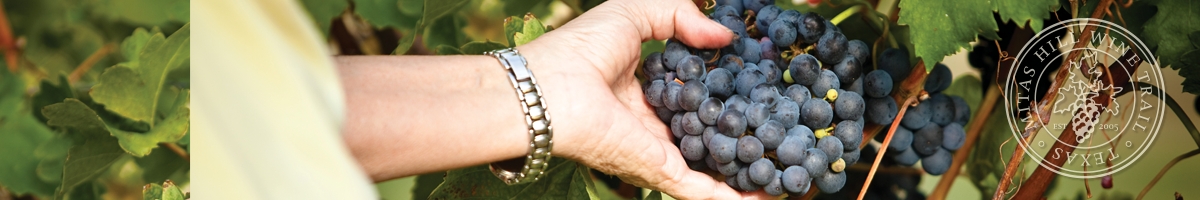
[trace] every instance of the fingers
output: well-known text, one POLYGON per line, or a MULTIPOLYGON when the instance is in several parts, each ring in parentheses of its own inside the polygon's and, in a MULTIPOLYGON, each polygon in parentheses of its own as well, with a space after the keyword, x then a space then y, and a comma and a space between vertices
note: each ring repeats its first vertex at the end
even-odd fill
POLYGON ((652 39, 660 40, 674 37, 686 44, 693 47, 706 49, 719 48, 727 45, 732 41, 733 32, 716 22, 707 18, 694 3, 688 0, 663 0, 659 1, 625 1, 628 5, 624 6, 628 11, 632 22, 643 22, 648 23, 637 26, 642 34, 643 40, 652 39))
MULTIPOLYGON (((728 186, 724 182, 719 182, 706 174, 689 169, 677 149, 667 153, 667 161, 661 168, 663 175, 667 176, 667 180, 657 181, 652 187, 679 199, 743 199, 742 195, 728 186)), ((668 142, 664 142, 663 146, 670 147, 675 146, 668 142)))

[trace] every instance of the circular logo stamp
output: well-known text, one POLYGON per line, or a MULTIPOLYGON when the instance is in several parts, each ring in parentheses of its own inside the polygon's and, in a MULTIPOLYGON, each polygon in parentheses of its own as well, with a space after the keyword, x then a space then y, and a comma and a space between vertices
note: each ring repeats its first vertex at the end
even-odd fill
POLYGON ((1143 86, 1150 85, 1165 87, 1158 62, 1144 43, 1130 32, 1116 24, 1100 19, 1082 18, 1062 21, 1045 28, 1026 43, 1018 54, 1009 71, 1001 73, 1001 86, 1008 124, 1020 146, 1030 158, 1043 167, 1064 176, 1078 178, 1094 178, 1109 175, 1129 166, 1148 150, 1160 128, 1166 105, 1161 97, 1163 90, 1143 86), (1051 87, 1057 78, 1066 79, 1056 90, 1051 87), (1083 31, 1089 31, 1090 37, 1082 38, 1083 31), (1020 140, 1028 136, 1028 141, 1020 140))

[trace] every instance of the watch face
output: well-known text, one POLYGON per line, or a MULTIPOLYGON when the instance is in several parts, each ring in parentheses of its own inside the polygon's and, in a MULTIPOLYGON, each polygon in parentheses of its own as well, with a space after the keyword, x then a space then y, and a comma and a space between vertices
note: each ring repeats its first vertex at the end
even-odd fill
POLYGON ((1028 141, 1017 140, 1027 155, 1040 165, 1064 176, 1079 178, 1097 178, 1120 171, 1142 156, 1155 139, 1167 107, 1162 97, 1165 88, 1158 62, 1147 47, 1127 30, 1111 22, 1095 19, 1072 19, 1049 26, 1028 42, 1022 49, 1007 75, 1008 79, 1002 80, 1004 92, 1003 99, 1008 112, 1008 122, 1016 138, 1029 137, 1028 141), (1052 83, 1057 78, 1066 78, 1062 85, 1043 94, 1037 94, 1033 89, 1052 83), (1073 38, 1087 27, 1094 29, 1090 38, 1073 38), (1051 59, 1078 58, 1074 60, 1063 60, 1061 67, 1052 65, 1051 59), (1038 105, 1041 98, 1050 100, 1044 105, 1038 105), (1043 159, 1059 162, 1047 162, 1043 159))

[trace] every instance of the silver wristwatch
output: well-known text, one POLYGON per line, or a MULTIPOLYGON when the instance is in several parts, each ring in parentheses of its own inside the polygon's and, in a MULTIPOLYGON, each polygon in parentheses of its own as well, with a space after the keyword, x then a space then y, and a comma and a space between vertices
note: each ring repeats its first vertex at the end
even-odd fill
POLYGON ((553 133, 546 105, 539 86, 532 73, 528 68, 525 58, 514 48, 509 48, 488 52, 484 54, 497 58, 501 65, 508 71, 508 75, 523 109, 528 127, 528 133, 531 140, 527 154, 524 158, 524 164, 519 172, 502 169, 498 163, 489 164, 489 169, 498 177, 509 185, 521 184, 536 181, 543 176, 548 166, 553 144, 552 138, 553 133))

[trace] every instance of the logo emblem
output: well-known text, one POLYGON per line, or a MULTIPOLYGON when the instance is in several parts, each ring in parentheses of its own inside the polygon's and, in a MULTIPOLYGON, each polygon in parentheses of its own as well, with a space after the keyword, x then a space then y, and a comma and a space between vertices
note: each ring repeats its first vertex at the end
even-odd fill
POLYGON ((1029 40, 1017 55, 1005 79, 1000 81, 1009 127, 1027 156, 1043 167, 1064 176, 1078 178, 1096 178, 1112 174, 1129 166, 1147 151, 1156 136, 1166 109, 1165 101, 1161 98, 1163 91, 1139 86, 1145 84, 1164 87, 1159 64, 1147 46, 1129 31, 1116 24, 1100 19, 1083 18, 1063 21, 1049 26, 1029 40), (1057 90, 1040 93, 1050 87, 1064 69, 1065 80, 1057 90), (1045 104, 1040 104, 1048 93, 1058 93, 1045 104), (1090 28, 1090 38, 1079 38, 1082 32, 1090 28), (1065 161, 1061 164, 1044 162, 1046 158, 1065 161), (1026 135, 1030 137, 1028 142, 1019 139, 1026 135), (1082 48, 1074 48, 1081 43, 1082 48))

